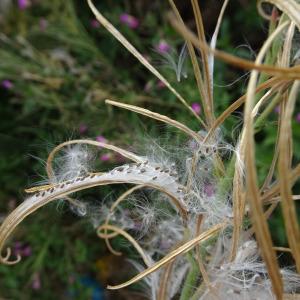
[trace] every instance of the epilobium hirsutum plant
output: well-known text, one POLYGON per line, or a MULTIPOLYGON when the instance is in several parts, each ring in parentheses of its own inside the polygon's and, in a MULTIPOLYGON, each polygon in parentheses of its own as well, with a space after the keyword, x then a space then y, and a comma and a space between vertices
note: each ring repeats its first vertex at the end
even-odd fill
POLYGON ((194 130, 181 123, 161 114, 139 107, 108 100, 107 104, 132 111, 167 124, 186 134, 186 146, 179 145, 173 152, 154 144, 146 155, 139 155, 107 143, 88 140, 73 140, 59 145, 50 154, 47 161, 48 186, 36 186, 26 191, 32 194, 5 219, 0 228, 0 261, 5 264, 19 263, 21 257, 12 260, 10 248, 3 254, 4 244, 18 224, 32 212, 54 200, 64 199, 84 213, 89 212, 89 207, 74 197, 76 192, 98 186, 123 183, 132 184, 131 188, 111 203, 103 203, 101 216, 92 213, 98 236, 104 239, 111 252, 120 255, 113 247, 110 240, 118 236, 125 238, 139 254, 140 259, 131 261, 138 274, 126 282, 107 288, 119 289, 143 280, 144 293, 152 299, 289 299, 300 290, 300 236, 294 200, 300 199, 292 189, 300 174, 300 166, 293 157, 293 134, 291 128, 291 120, 300 85, 300 68, 294 61, 298 46, 294 36, 300 28, 300 5, 296 0, 284 1, 276 0, 258 1, 258 7, 263 17, 270 19, 270 31, 254 62, 235 57, 216 49, 216 42, 221 21, 228 1, 224 1, 210 46, 206 43, 200 8, 196 0, 191 1, 197 28, 197 36, 186 27, 173 1, 169 0, 173 13, 169 15, 171 23, 183 36, 192 65, 204 113, 202 120, 189 104, 173 87, 97 9, 92 2, 87 1, 97 20, 110 32, 151 72, 169 89, 199 122, 201 129, 194 130), (213 91, 215 57, 251 72, 246 94, 241 96, 219 116, 215 117, 213 91), (279 104, 280 110, 278 117, 278 133, 272 161, 267 175, 260 184, 257 177, 254 134, 260 130, 270 113, 279 104), (93 146, 104 148, 121 154, 128 162, 106 172, 94 172, 89 149, 93 146), (273 245, 267 220, 279 202, 283 213, 289 248, 279 248, 273 245), (236 145, 228 144, 223 136, 221 126, 228 116, 244 103, 244 122, 236 145), (279 268, 276 251, 289 251, 295 260, 295 270, 279 268), (265 1, 274 6, 270 16, 264 12, 265 1), (64 150, 57 163, 56 154, 64 150), (197 49, 201 57, 201 66, 199 63, 197 49), (281 11, 280 17, 276 9, 281 11))

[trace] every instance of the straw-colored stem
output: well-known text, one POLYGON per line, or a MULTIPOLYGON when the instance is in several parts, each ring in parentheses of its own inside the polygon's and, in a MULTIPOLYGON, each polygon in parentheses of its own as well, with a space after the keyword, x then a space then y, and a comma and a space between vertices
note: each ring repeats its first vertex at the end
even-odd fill
POLYGON ((97 235, 101 238, 106 239, 107 237, 107 231, 111 231, 115 232, 119 235, 121 235, 127 239, 133 246, 142 258, 147 267, 150 267, 151 263, 148 256, 146 255, 144 251, 135 239, 129 234, 120 228, 119 227, 107 224, 104 224, 97 229, 97 235))
MULTIPOLYGON (((202 77, 201 71, 194 48, 193 44, 188 40, 186 42, 192 64, 197 86, 201 97, 201 100, 206 122, 211 119, 210 112, 208 109, 208 99, 207 94, 204 83, 202 77)), ((182 25, 183 26, 185 26, 184 21, 183 21, 179 12, 173 0, 169 0, 170 5, 172 8, 174 13, 179 21, 182 25)))
MULTIPOLYGON (((258 187, 256 170, 255 165, 255 154, 254 133, 253 116, 252 112, 253 108, 253 103, 255 99, 255 89, 258 73, 255 69, 251 73, 246 95, 245 107, 244 130, 243 130, 245 139, 242 148, 245 159, 246 189, 246 198, 250 204, 254 230, 255 230, 257 240, 271 280, 274 293, 278 299, 282 299, 283 290, 282 281, 278 265, 274 251, 272 250, 273 246, 269 229, 265 218, 258 187)), ((262 47, 255 61, 256 65, 260 65, 265 54, 271 45, 273 41, 282 30, 285 29, 289 22, 285 22, 274 31, 266 41, 262 47)))
POLYGON ((89 6, 96 18, 115 38, 134 56, 138 59, 140 63, 146 67, 149 71, 165 84, 165 85, 179 100, 190 112, 204 127, 206 125, 202 120, 196 113, 188 104, 186 100, 179 94, 167 80, 167 79, 160 74, 145 58, 122 34, 98 11, 91 0, 87 0, 89 6))
POLYGON ((292 197, 291 184, 288 178, 288 174, 290 174, 291 168, 292 153, 291 148, 291 120, 294 109, 297 96, 300 85, 300 81, 296 81, 293 85, 284 112, 281 123, 279 143, 279 149, 278 168, 279 172, 278 176, 280 185, 280 190, 282 199, 281 203, 283 211, 284 220, 287 237, 294 258, 296 263, 297 271, 300 272, 300 232, 297 217, 296 207, 292 197))
POLYGON ((286 79, 300 79, 300 66, 296 66, 288 68, 277 67, 269 65, 263 64, 256 64, 251 61, 234 56, 223 51, 217 49, 213 50, 205 43, 199 40, 190 30, 183 26, 175 19, 169 16, 170 21, 172 25, 186 40, 190 40, 195 47, 199 49, 205 49, 209 52, 213 52, 214 56, 232 65, 242 69, 251 70, 255 70, 263 72, 267 74, 280 77, 284 77, 286 79))
MULTIPOLYGON (((138 185, 136 186, 135 186, 125 192, 119 197, 117 199, 111 206, 109 214, 107 214, 106 219, 104 224, 107 225, 109 224, 110 219, 118 205, 123 201, 131 194, 137 190, 145 187, 145 185, 138 185)), ((117 256, 119 256, 123 253, 114 250, 109 241, 109 238, 105 238, 105 242, 110 252, 117 256)))
POLYGON ((208 230, 201 234, 195 238, 187 242, 173 251, 168 254, 162 259, 149 268, 140 273, 136 276, 124 283, 114 286, 107 286, 108 289, 114 290, 122 288, 130 285, 139 281, 145 277, 156 271, 167 264, 178 256, 187 252, 197 245, 199 243, 204 241, 208 239, 219 231, 226 226, 226 223, 222 223, 214 226, 208 230))
MULTIPOLYGON (((203 64, 204 82, 206 86, 206 92, 208 101, 207 102, 208 107, 207 108, 209 119, 207 120, 209 125, 210 124, 214 121, 213 108, 212 86, 212 85, 209 67, 208 60, 208 52, 206 48, 202 48, 200 49, 202 60, 203 60, 203 64)), ((198 2, 198 0, 191 0, 192 5, 194 13, 196 24, 198 36, 199 41, 200 41, 205 44, 206 44, 205 34, 202 17, 200 9, 198 2)))
POLYGON ((298 2, 294 0, 258 0, 257 6, 259 11, 263 13, 262 4, 262 3, 266 2, 274 5, 277 7, 287 15, 288 15, 291 20, 296 24, 299 30, 300 30, 300 6, 298 2))
POLYGON ((185 125, 168 117, 151 111, 143 108, 132 105, 127 104, 114 101, 107 99, 105 102, 108 104, 126 109, 146 116, 160 121, 170 125, 184 132, 198 142, 201 142, 202 139, 199 134, 195 132, 189 128, 185 125))

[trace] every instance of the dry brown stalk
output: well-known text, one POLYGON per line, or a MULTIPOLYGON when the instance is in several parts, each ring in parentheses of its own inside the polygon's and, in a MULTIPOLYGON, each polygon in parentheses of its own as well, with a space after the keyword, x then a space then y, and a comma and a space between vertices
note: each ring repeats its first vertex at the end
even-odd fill
POLYGON ((247 70, 255 70, 260 71, 267 74, 279 77, 283 77, 286 79, 300 79, 300 66, 296 66, 288 68, 274 67, 269 65, 261 64, 256 64, 251 61, 246 60, 229 54, 223 51, 217 49, 213 50, 205 43, 204 43, 197 38, 194 33, 185 27, 184 27, 174 18, 170 14, 169 19, 173 26, 186 40, 190 40, 195 47, 199 49, 205 49, 209 52, 213 53, 215 57, 228 63, 239 68, 247 70))
POLYGON ((162 259, 156 263, 151 267, 145 270, 126 282, 115 286, 107 286, 107 288, 113 290, 122 288, 130 285, 139 281, 167 264, 173 260, 178 256, 187 252, 197 245, 199 243, 204 241, 208 239, 218 232, 219 231, 226 226, 226 223, 223 223, 216 225, 211 228, 198 236, 195 238, 187 242, 183 245, 171 252, 162 259))
POLYGON ((281 122, 279 145, 279 157, 278 166, 279 174, 278 174, 280 186, 281 199, 282 199, 281 203, 283 211, 285 226, 288 240, 294 259, 295 259, 298 272, 300 272, 300 234, 295 204, 292 195, 291 186, 292 186, 288 176, 291 172, 291 158, 292 160, 291 151, 291 118, 293 113, 298 92, 300 86, 300 82, 296 81, 293 85, 287 102, 285 108, 281 122))
MULTIPOLYGON (((258 74, 257 70, 252 70, 247 90, 245 104, 245 113, 244 122, 245 122, 243 131, 245 134, 245 139, 242 147, 243 155, 245 159, 246 187, 246 198, 250 205, 251 209, 251 215, 256 236, 263 257, 271 280, 274 293, 278 299, 282 299, 283 290, 282 281, 275 253, 272 249, 273 245, 267 223, 265 218, 261 200, 257 182, 257 177, 255 163, 254 125, 252 112, 253 108, 253 104, 255 97, 255 90, 258 74)), ((257 57, 255 62, 257 65, 261 64, 264 56, 274 40, 290 22, 286 22, 276 28, 263 45, 257 57)))

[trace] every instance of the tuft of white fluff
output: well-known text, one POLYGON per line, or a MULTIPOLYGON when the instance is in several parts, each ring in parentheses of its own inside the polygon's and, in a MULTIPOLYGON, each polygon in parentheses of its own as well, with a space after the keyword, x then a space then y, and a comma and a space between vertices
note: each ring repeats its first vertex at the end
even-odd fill
POLYGON ((163 56, 163 64, 167 66, 167 67, 175 72, 176 78, 178 82, 180 82, 182 77, 187 78, 186 66, 185 66, 187 55, 187 44, 185 43, 182 47, 178 55, 177 51, 175 49, 171 49, 171 51, 169 52, 159 52, 160 55, 163 56))
MULTIPOLYGON (((225 299, 235 300, 242 299, 248 300, 259 299, 263 300, 276 299, 275 295, 273 294, 272 287, 265 264, 260 258, 257 243, 253 240, 247 240, 239 247, 234 261, 230 262, 226 261, 229 251, 228 245, 230 244, 230 241, 225 239, 219 239, 215 251, 213 260, 210 262, 208 271, 212 285, 215 289, 214 291, 220 299, 225 299)), ((284 285, 284 291, 287 293, 294 293, 298 291, 300 287, 300 276, 292 270, 286 269, 282 269, 281 272, 284 285)), ((205 300, 214 299, 213 294, 208 288, 201 296, 198 300, 205 300)))
POLYGON ((53 180, 56 182, 60 182, 72 179, 81 175, 88 174, 91 170, 95 156, 93 152, 89 149, 87 145, 81 144, 77 144, 73 145, 70 145, 64 148, 61 155, 55 159, 54 172, 55 176, 53 180))

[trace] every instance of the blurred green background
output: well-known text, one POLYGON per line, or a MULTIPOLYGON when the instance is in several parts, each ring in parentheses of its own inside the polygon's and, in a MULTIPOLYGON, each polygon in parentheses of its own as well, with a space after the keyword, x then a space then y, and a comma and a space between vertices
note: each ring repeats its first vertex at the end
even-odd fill
MULTIPOLYGON (((63 141, 75 138, 86 138, 104 140, 126 148, 143 148, 140 143, 144 136, 169 140, 176 132, 156 122, 120 109, 112 109, 103 102, 107 98, 137 105, 165 114, 188 125, 195 130, 201 129, 185 109, 165 87, 131 56, 94 18, 85 1, 39 0, 8 1, 0 1, 0 95, 1 99, 0 120, 0 220, 26 197, 23 189, 45 180, 45 161, 50 150, 63 141)), ((101 241, 97 237, 90 216, 80 217, 66 205, 54 203, 40 210, 23 222, 16 231, 11 245, 15 253, 21 253, 24 257, 21 263, 15 266, 0 266, 0 299, 144 299, 140 294, 124 291, 107 293, 102 290, 107 283, 119 282, 127 275, 124 258, 112 258, 101 241)), ((160 47, 165 44, 178 53, 184 42, 167 21, 166 15, 170 9, 166 1, 111 1, 96 1, 99 9, 177 89, 192 104, 199 104, 199 98, 189 62, 186 63, 187 78, 177 82, 175 72, 163 63, 160 47)), ((251 60, 267 35, 268 25, 259 16, 256 11, 255 1, 240 0, 230 3, 225 15, 217 46, 221 49, 251 60)), ((227 106, 245 92, 248 74, 218 61, 215 67, 215 99, 216 115, 220 114, 227 106)), ((257 136, 257 163, 261 177, 267 172, 276 136, 276 112, 274 112, 257 136)), ((207 38, 211 38, 221 5, 221 1, 201 1, 207 38)), ((222 126, 224 137, 231 143, 235 144, 242 121, 242 108, 222 126)), ((271 220, 272 232, 276 245, 286 246, 286 241, 282 219, 279 210, 271 220)), ((99 169, 104 170, 118 163, 120 158, 102 150, 96 154, 95 164, 99 169)), ((101 189, 84 194, 101 216, 101 203, 107 195, 113 196, 111 189, 101 189)), ((191 28, 195 27, 189 2, 177 2, 185 21, 191 28)), ((296 114, 293 122, 296 153, 299 159, 300 115, 296 114)))

